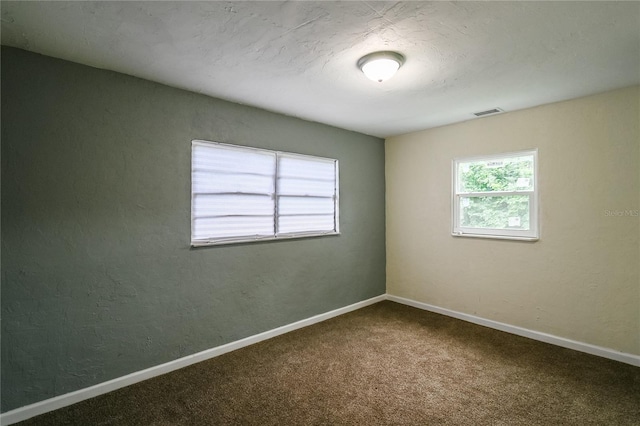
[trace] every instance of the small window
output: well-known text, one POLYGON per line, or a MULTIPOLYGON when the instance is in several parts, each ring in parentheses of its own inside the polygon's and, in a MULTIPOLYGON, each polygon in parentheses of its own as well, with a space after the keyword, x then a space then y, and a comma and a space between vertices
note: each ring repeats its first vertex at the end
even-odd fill
POLYGON ((537 156, 537 150, 480 157, 455 159, 453 163, 453 220, 452 235, 459 236, 531 240, 537 240, 539 236, 538 229, 537 156))
POLYGON ((192 206, 191 245, 198 246, 286 238, 339 234, 338 181, 338 160, 196 140, 192 144, 192 206))

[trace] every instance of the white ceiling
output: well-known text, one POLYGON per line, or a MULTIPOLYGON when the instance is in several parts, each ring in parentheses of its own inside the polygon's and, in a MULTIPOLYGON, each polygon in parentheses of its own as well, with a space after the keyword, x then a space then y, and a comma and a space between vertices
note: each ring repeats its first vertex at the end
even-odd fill
POLYGON ((472 113, 497 107, 510 111, 640 83, 640 2, 373 2, 369 1, 227 2, 11 2, 1 1, 2 44, 131 75, 228 100, 376 136, 385 137, 474 118, 472 113), (376 50, 393 50, 402 53, 407 60, 394 78, 383 83, 371 82, 355 67, 359 57, 376 50))

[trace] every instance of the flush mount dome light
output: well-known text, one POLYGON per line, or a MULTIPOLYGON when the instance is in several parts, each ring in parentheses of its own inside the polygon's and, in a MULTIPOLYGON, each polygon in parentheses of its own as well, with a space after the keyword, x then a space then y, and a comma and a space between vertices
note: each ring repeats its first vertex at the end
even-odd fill
POLYGON ((359 59, 357 65, 368 78, 374 81, 381 82, 391 78, 397 71, 404 62, 404 58, 400 53, 389 51, 381 51, 368 54, 359 59))

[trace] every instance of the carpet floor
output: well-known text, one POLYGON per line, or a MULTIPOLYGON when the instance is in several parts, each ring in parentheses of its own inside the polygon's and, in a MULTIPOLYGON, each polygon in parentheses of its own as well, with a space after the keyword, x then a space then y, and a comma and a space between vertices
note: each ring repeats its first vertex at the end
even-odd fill
POLYGON ((391 302, 385 301, 221 356, 207 361, 24 421, 20 425, 284 425, 640 425, 640 368, 539 342, 391 302))

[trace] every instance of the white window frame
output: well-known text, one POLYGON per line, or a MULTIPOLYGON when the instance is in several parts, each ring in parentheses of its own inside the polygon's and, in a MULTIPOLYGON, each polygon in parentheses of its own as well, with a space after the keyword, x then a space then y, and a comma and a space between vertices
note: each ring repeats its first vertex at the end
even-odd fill
MULTIPOLYGON (((340 235, 339 224, 339 163, 337 159, 263 149, 231 144, 201 140, 192 140, 191 169, 192 182, 191 189, 191 246, 196 247, 262 241, 335 235, 340 235), (196 215, 195 202, 196 194, 194 184, 194 146, 211 146, 211 145, 225 148, 239 152, 259 152, 275 156, 275 167, 273 179, 273 191, 272 198, 274 202, 273 219, 273 232, 268 235, 246 235, 222 237, 195 238, 195 225, 196 215), (279 193, 280 180, 279 167, 281 158, 313 160, 320 162, 332 163, 335 168, 335 176, 333 192, 333 229, 324 231, 314 230, 290 232, 279 232, 279 197, 287 197, 279 193)), ((300 194, 293 197, 302 197, 317 198, 317 197, 300 194)), ((324 196, 320 198, 330 198, 324 196)))
POLYGON ((513 240, 534 241, 539 240, 539 205, 538 164, 538 148, 529 150, 478 156, 455 158, 452 162, 452 235, 456 237, 470 237, 513 240), (458 170, 460 163, 480 161, 501 160, 507 158, 519 157, 532 154, 534 163, 533 190, 500 191, 482 192, 458 192, 458 170), (491 196, 512 196, 515 195, 529 195, 529 230, 505 229, 478 228, 466 227, 461 226, 460 207, 462 197, 491 196))

